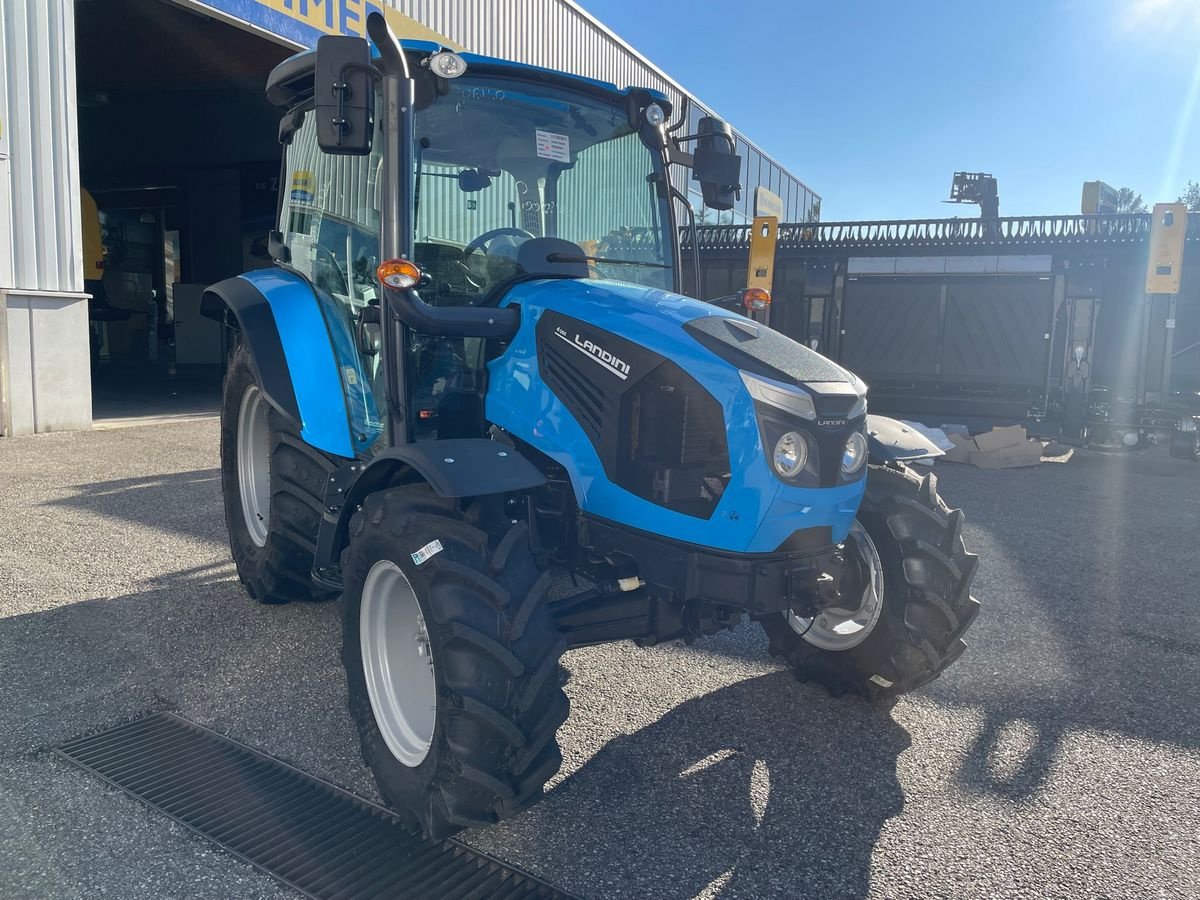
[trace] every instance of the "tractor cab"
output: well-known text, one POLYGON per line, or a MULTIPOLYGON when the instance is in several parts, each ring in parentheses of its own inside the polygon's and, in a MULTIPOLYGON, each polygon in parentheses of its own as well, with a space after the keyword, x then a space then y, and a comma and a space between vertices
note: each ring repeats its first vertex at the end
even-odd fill
MULTIPOLYGON (((393 442, 481 436, 484 432, 483 402, 486 338, 498 332, 447 334, 401 326, 392 336, 392 354, 380 354, 387 341, 377 269, 386 259, 409 259, 421 273, 411 290, 434 321, 444 309, 463 309, 459 321, 484 321, 516 283, 544 278, 615 280, 668 291, 680 288, 671 162, 696 163, 664 130, 671 103, 657 91, 632 89, 496 59, 448 52, 432 43, 377 40, 378 55, 368 56, 362 39, 326 37, 315 50, 285 61, 270 76, 267 95, 286 110, 280 133, 285 146, 278 227, 269 243, 276 261, 306 278, 324 296, 323 311, 337 332, 353 336, 353 353, 344 345, 339 353, 355 454, 374 454, 391 424, 393 442), (388 377, 405 395, 386 403, 388 377)), ((715 203, 735 189, 740 165, 720 123, 706 119, 701 163, 730 183, 705 185, 715 203)))

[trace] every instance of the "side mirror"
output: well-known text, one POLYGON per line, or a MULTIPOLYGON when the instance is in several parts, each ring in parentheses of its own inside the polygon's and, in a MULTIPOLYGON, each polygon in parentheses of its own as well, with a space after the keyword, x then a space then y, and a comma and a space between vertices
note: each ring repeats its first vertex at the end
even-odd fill
POLYGON ((373 137, 374 85, 369 43, 363 38, 326 35, 318 40, 314 77, 315 109, 318 143, 323 152, 339 155, 367 155, 370 151, 373 137))
POLYGON ((734 144, 731 126, 715 118, 706 116, 699 119, 697 144, 694 152, 693 179, 701 183, 704 202, 707 207, 720 211, 732 209, 736 200, 740 198, 741 157, 734 152, 734 144))
POLYGON ((364 307, 361 311, 358 323, 357 338, 360 351, 365 355, 371 357, 378 355, 381 348, 381 340, 380 327, 382 319, 379 305, 372 304, 364 307))

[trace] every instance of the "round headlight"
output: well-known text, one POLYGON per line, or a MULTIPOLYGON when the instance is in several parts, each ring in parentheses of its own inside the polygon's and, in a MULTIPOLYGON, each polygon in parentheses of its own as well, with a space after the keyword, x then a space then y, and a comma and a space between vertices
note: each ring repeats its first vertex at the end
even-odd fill
POLYGON ((653 127, 657 127, 663 124, 666 118, 665 112, 661 106, 656 103, 651 103, 645 108, 644 113, 647 123, 653 127))
POLYGON ((808 459, 808 444, 803 436, 795 432, 787 432, 778 439, 771 459, 778 474, 784 478, 795 478, 804 468, 808 459))
POLYGON ((846 475, 853 475, 861 469, 867 458, 867 441, 862 432, 856 431, 848 439, 843 455, 841 467, 842 473, 846 475))
POLYGON ((428 62, 430 69, 443 78, 452 79, 461 76, 466 70, 466 63, 460 55, 448 51, 442 51, 431 55, 428 62))

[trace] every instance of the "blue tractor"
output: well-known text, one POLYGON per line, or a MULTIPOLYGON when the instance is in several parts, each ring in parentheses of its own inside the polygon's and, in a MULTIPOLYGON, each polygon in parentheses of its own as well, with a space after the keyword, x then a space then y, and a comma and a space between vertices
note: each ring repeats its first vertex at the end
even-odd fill
POLYGON ((960 537, 964 517, 939 499, 933 474, 918 476, 905 462, 938 453, 920 434, 867 413, 867 385, 847 371, 742 313, 680 295, 679 177, 698 181, 711 209, 729 209, 739 188, 740 165, 727 125, 709 117, 692 136, 670 126, 671 104, 662 94, 394 39, 381 16, 371 15, 366 39, 332 36, 275 68, 266 90, 282 114, 283 167, 278 224, 268 240, 276 264, 211 286, 203 308, 237 333, 225 380, 221 443, 225 506, 234 560, 248 592, 263 603, 342 597, 349 703, 381 794, 431 836, 495 822, 534 803, 562 762, 555 734, 569 714, 558 662, 568 648, 629 638, 644 645, 708 635, 754 619, 801 679, 870 699, 889 698, 929 682, 958 657, 978 606, 968 590, 977 564, 960 537))

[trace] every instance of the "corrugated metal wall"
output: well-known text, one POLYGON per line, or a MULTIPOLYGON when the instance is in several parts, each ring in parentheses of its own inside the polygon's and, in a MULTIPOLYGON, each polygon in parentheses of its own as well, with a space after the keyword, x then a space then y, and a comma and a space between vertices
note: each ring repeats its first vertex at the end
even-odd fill
POLYGON ((73 0, 0 0, 0 129, 0 156, 7 155, 6 165, 0 162, 0 179, 8 167, 6 183, 0 185, 0 242, 0 287, 36 291, 76 292, 83 290, 77 143, 73 0))
MULTIPOLYGON (((611 82, 620 87, 640 86, 658 89, 670 98, 674 107, 673 123, 686 115, 693 126, 701 115, 719 114, 700 102, 573 0, 380 0, 395 9, 472 52, 557 69, 611 82)), ((756 144, 731 121, 743 157, 743 204, 728 216, 740 215, 739 222, 754 213, 756 187, 770 188, 786 203, 796 195, 789 211, 795 221, 805 221, 821 198, 756 144), (786 179, 786 183, 774 183, 776 177, 786 179)), ((676 188, 685 193, 699 190, 683 169, 673 166, 671 177, 676 188)))
MULTIPOLYGON (((73 0, 0 0, 0 75, 0 158, 0 197, 0 287, 42 291, 82 291, 82 273, 76 123, 73 0)), ((389 4, 476 52, 564 70, 613 82, 620 86, 639 85, 663 89, 682 112, 683 96, 679 89, 646 64, 575 5, 564 0, 517 0, 504 4, 483 4, 478 0, 389 0, 389 4)))
MULTIPOLYGON (((318 147, 316 130, 311 116, 306 116, 304 126, 295 134, 289 159, 313 161, 307 164, 312 175, 313 207, 345 220, 374 227, 377 223, 376 180, 379 174, 379 148, 369 156, 336 156, 322 153, 318 147)), ((294 192, 299 185, 294 184, 282 186, 294 192)))
POLYGON ((619 87, 636 86, 656 88, 667 94, 679 109, 684 97, 679 88, 642 60, 622 42, 570 0, 511 0, 505 3, 483 2, 479 0, 386 0, 388 4, 476 53, 557 69, 612 82, 619 87))
MULTIPOLYGON (((550 68, 611 82, 620 88, 635 86, 658 89, 671 99, 674 109, 671 122, 686 114, 686 96, 679 86, 646 62, 631 48, 571 0, 385 0, 386 4, 415 19, 474 53, 550 68)), ((673 166, 672 180, 679 191, 686 192, 687 177, 683 170, 673 166)))
MULTIPOLYGON (((0 203, 0 287, 73 292, 83 290, 78 175, 73 0, 0 0, 0 203)), ((570 0, 384 0, 390 5, 475 52, 563 70, 624 85, 655 87, 668 95, 676 106, 676 116, 685 114, 685 94, 676 85, 570 0)), ((674 172, 677 187, 685 187, 683 172, 674 172)))
MULTIPOLYGON (((415 19, 472 52, 547 67, 612 82, 620 88, 635 86, 659 89, 671 99, 674 107, 673 122, 688 114, 687 104, 691 103, 704 114, 712 112, 690 98, 682 87, 645 59, 572 0, 385 0, 386 4, 415 19)), ((767 186, 767 175, 753 172, 743 187, 751 213, 755 186, 767 186)), ((686 193, 689 177, 676 166, 671 173, 675 186, 686 193)), ((742 131, 738 138, 752 144, 742 131)), ((654 11, 654 4, 648 4, 647 11, 654 11)), ((807 188, 797 183, 797 189, 807 188)))

